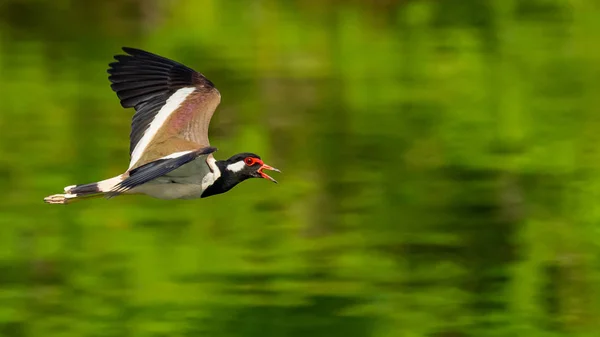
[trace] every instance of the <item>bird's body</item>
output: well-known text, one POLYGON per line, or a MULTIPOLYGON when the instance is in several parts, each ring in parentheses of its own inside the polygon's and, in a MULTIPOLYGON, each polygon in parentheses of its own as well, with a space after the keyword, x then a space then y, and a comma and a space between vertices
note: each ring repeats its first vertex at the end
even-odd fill
POLYGON ((263 170, 277 170, 263 163, 259 156, 251 153, 242 153, 218 162, 212 155, 217 149, 209 145, 208 128, 213 114, 221 99, 220 93, 209 80, 199 73, 179 63, 148 52, 131 48, 123 48, 129 55, 115 55, 116 62, 111 63, 108 71, 112 89, 117 93, 123 107, 137 110, 133 117, 130 138, 130 163, 128 169, 121 175, 95 183, 66 186, 63 194, 52 195, 44 199, 47 203, 64 204, 74 200, 101 195, 111 197, 122 194, 143 194, 162 199, 189 199, 205 197, 226 192, 240 182, 253 177, 273 180, 263 170))
POLYGON ((205 189, 214 183, 214 181, 220 177, 220 170, 215 166, 216 161, 210 154, 200 156, 188 163, 170 172, 163 176, 158 177, 146 183, 133 188, 127 193, 136 194, 144 194, 161 199, 189 199, 200 198, 205 189), (212 166, 212 170, 208 169, 212 166))

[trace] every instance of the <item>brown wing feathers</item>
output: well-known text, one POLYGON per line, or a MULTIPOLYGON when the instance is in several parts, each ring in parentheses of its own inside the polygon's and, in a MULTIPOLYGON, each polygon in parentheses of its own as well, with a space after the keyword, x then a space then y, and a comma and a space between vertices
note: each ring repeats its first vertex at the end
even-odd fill
POLYGON ((136 111, 133 117, 130 138, 130 154, 132 153, 136 145, 144 135, 150 124, 169 98, 178 90, 186 87, 207 88, 214 88, 214 84, 201 74, 184 65, 169 59, 138 49, 124 47, 123 50, 130 55, 115 55, 116 62, 111 63, 108 70, 111 87, 116 93, 120 100, 121 105, 126 108, 134 107, 136 111))

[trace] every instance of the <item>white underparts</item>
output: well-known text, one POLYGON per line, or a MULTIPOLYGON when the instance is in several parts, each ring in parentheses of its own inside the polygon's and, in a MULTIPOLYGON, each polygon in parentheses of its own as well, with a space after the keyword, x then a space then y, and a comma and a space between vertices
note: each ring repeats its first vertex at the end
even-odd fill
POLYGON ((232 164, 230 164, 225 168, 228 170, 234 172, 238 172, 242 170, 245 167, 246 163, 245 165, 244 161, 239 161, 232 164))
POLYGON ((216 164, 216 160, 211 155, 206 161, 211 171, 204 176, 202 180, 202 190, 204 191, 210 186, 221 176, 221 172, 217 165, 216 164))
POLYGON ((195 89, 194 87, 186 87, 178 90, 168 98, 166 102, 156 115, 140 140, 135 146, 132 152, 129 168, 130 169, 137 163, 146 149, 152 139, 158 132, 173 112, 176 111, 185 100, 195 89))

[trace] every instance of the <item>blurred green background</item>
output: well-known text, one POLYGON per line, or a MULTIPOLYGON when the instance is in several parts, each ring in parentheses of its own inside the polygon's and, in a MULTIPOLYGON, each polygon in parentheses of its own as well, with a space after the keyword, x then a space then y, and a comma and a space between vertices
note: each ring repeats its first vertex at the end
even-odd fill
POLYGON ((289 0, 171 0, 76 1, 0 0, 0 336, 334 336, 365 337, 600 336, 600 2, 595 0, 289 0), (133 111, 122 109, 107 80, 106 66, 123 46, 139 47, 178 60, 205 74, 220 89, 223 99, 212 121, 210 138, 221 160, 241 151, 257 152, 270 164, 281 169, 278 186, 255 178, 226 194, 200 200, 166 201, 139 196, 92 200, 63 207, 43 204, 42 197, 59 192, 67 185, 95 181, 121 173, 128 165, 129 124, 133 111))

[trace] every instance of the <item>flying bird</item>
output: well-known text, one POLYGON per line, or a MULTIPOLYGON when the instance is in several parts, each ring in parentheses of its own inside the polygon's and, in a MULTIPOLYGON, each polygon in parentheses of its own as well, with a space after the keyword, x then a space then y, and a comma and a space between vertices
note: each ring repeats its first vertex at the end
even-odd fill
POLYGON ((132 119, 130 138, 130 161, 128 169, 118 176, 97 182, 64 187, 64 194, 57 194, 46 197, 44 201, 51 204, 67 204, 77 200, 101 196, 109 198, 123 194, 142 194, 161 199, 187 199, 202 198, 227 192, 241 182, 249 178, 263 178, 276 183, 275 179, 266 174, 264 170, 281 171, 264 163, 260 156, 252 153, 239 153, 226 160, 216 160, 213 155, 217 148, 210 146, 208 135, 210 120, 221 99, 220 93, 205 76, 180 63, 149 52, 124 46, 123 51, 129 55, 115 55, 116 62, 110 63, 108 71, 112 89, 117 95, 123 108, 134 108, 135 112, 132 119))

